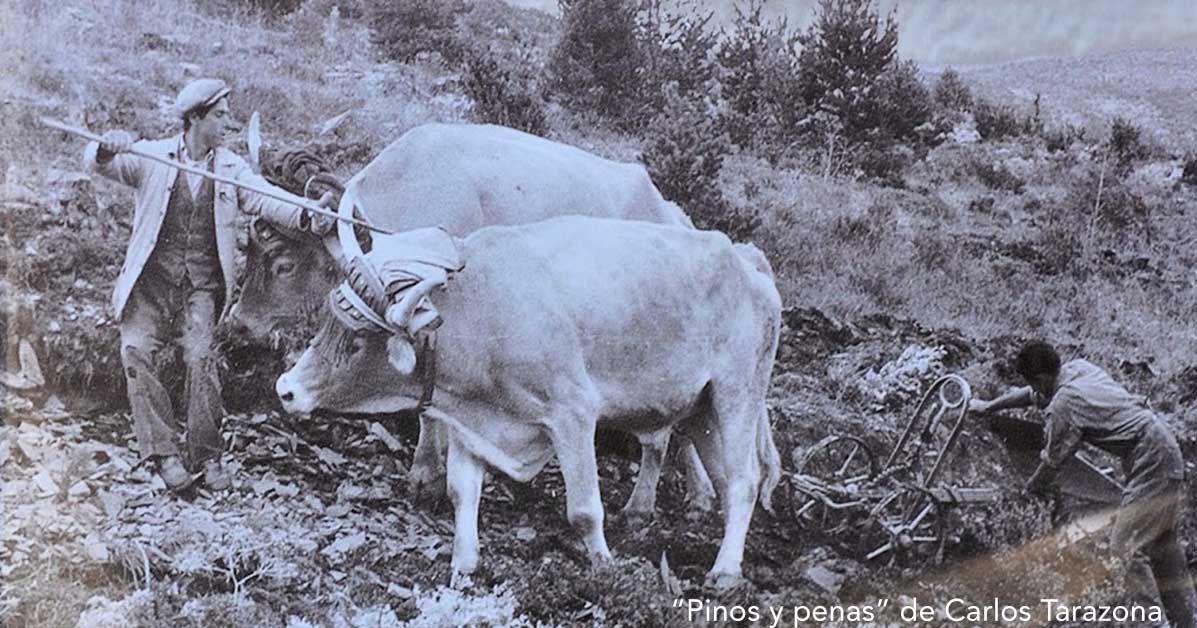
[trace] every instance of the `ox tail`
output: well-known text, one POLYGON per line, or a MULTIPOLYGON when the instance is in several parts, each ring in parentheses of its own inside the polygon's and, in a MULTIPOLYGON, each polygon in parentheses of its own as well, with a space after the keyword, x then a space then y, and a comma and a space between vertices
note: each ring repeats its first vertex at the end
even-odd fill
POLYGON ((775 443, 767 409, 762 407, 757 426, 757 449, 758 459, 764 471, 758 498, 762 508, 773 515, 772 500, 772 493, 779 483, 781 475, 781 464, 780 455, 775 443))
POLYGON ((427 417, 441 422, 453 430, 470 452, 492 466, 518 481, 526 481, 530 479, 524 464, 512 457, 502 450, 452 416, 434 408, 426 408, 423 414, 427 417))

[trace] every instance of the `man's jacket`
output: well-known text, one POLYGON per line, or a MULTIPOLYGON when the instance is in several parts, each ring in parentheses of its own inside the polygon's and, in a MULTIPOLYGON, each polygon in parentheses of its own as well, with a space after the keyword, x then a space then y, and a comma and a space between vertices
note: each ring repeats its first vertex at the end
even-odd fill
MULTIPOLYGON (((97 163, 98 142, 90 142, 84 150, 83 159, 86 168, 137 189, 131 236, 122 268, 115 285, 112 302, 117 320, 121 318, 125 305, 159 238, 171 192, 181 170, 128 153, 119 154, 104 164, 97 163)), ((259 215, 284 228, 299 230, 302 211, 297 206, 220 182, 215 182, 213 207, 217 248, 225 289, 221 320, 227 315, 243 262, 238 243, 246 237, 246 215, 259 215)), ((229 150, 220 146, 213 156, 215 174, 271 190, 298 201, 302 200, 270 184, 253 172, 245 161, 229 150)), ((139 151, 177 161, 182 144, 182 134, 167 139, 138 141, 134 145, 139 151)))

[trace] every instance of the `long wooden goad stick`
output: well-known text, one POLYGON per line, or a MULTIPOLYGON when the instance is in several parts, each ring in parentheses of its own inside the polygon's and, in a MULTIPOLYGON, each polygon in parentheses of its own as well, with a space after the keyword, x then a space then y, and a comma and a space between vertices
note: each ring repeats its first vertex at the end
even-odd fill
MULTIPOLYGON (((129 149, 128 153, 223 183, 251 191, 258 194, 295 205, 307 211, 363 227, 376 232, 393 235, 393 232, 377 227, 358 219, 342 216, 309 201, 300 202, 274 191, 226 177, 173 160, 144 152, 134 147, 129 149)), ((50 118, 43 117, 39 119, 42 125, 93 141, 102 142, 102 137, 86 130, 74 127, 50 118)))

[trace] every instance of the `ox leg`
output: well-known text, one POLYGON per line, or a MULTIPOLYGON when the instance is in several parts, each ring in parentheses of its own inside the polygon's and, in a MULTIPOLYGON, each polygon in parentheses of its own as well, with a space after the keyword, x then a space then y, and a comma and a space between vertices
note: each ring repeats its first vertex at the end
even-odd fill
POLYGON ((435 501, 444 495, 446 477, 443 471, 446 465, 444 453, 448 447, 448 428, 440 422, 421 417, 419 435, 407 481, 410 494, 421 500, 435 501))
POLYGON ((722 499, 725 529, 719 552, 706 580, 720 590, 734 585, 742 580, 741 566, 747 534, 757 495, 760 476, 760 464, 756 447, 756 418, 761 410, 740 392, 730 392, 731 399, 722 400, 715 390, 710 414, 699 420, 698 429, 692 430, 691 435, 722 499))
POLYGON ((678 440, 678 444, 682 445, 682 453, 685 463, 687 484, 686 499, 690 512, 695 513, 707 513, 712 509, 716 494, 712 481, 706 470, 695 446, 687 436, 681 436, 678 440))
MULTIPOLYGON (((451 567, 455 577, 459 574, 470 574, 477 568, 479 556, 478 513, 485 468, 484 462, 469 452, 454 435, 448 434, 447 479, 448 493, 454 508, 455 527, 451 567)), ((448 428, 440 426, 444 430, 449 432, 448 428)))
POLYGON ((620 514, 628 521, 645 521, 651 518, 654 511, 658 485, 670 438, 670 430, 663 430, 637 435, 641 446, 641 462, 632 493, 620 514))
POLYGON ((572 527, 578 532, 586 546, 592 562, 608 561, 612 557, 604 536, 603 525, 604 512, 600 496, 594 441, 596 425, 594 420, 572 413, 549 418, 544 422, 549 428, 551 440, 560 465, 566 490, 567 516, 572 527))

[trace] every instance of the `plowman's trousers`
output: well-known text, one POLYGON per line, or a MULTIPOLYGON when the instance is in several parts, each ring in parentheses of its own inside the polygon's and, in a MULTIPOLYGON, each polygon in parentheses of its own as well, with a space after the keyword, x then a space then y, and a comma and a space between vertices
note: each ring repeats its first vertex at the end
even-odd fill
POLYGON ((216 319, 217 291, 208 289, 193 289, 185 279, 183 286, 173 285, 152 272, 145 272, 138 280, 130 296, 120 322, 122 363, 127 383, 134 430, 141 456, 145 458, 179 455, 181 441, 185 442, 189 461, 193 468, 210 459, 218 457, 224 448, 218 427, 223 414, 220 383, 216 366, 213 342, 216 319), (186 375, 184 397, 185 423, 180 423, 170 396, 159 375, 159 367, 172 355, 176 342, 181 345, 186 375))
MULTIPOLYGON (((1160 480, 1160 486, 1149 495, 1140 495, 1133 499, 1125 498, 1117 515, 1111 537, 1112 546, 1129 557, 1138 551, 1145 555, 1166 613, 1173 628, 1197 628, 1197 594, 1187 566, 1185 554, 1178 541, 1177 529, 1184 500, 1185 483, 1181 480, 1160 480)), ((1131 580, 1139 580, 1138 587, 1145 589, 1150 586, 1143 569, 1132 569, 1131 580)))

